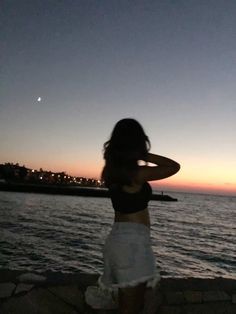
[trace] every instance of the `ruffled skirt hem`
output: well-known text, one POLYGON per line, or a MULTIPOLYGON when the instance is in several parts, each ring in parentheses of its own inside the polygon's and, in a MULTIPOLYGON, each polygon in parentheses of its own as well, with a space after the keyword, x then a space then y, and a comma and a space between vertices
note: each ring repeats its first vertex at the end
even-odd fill
POLYGON ((98 284, 101 289, 104 290, 112 291, 117 289, 122 288, 134 287, 142 283, 145 283, 146 281, 146 287, 154 289, 159 282, 160 282, 161 278, 159 273, 155 273, 157 274, 146 276, 144 276, 137 279, 126 282, 124 282, 113 284, 109 284, 109 285, 102 282, 102 277, 101 275, 98 279, 98 284))

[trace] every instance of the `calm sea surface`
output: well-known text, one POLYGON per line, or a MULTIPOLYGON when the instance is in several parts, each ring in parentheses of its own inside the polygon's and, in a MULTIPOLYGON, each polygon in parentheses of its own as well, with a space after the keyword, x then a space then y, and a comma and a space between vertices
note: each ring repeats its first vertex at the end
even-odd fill
MULTIPOLYGON (((104 240, 111 227, 113 219, 113 211, 109 199, 71 196, 0 192, 0 267, 12 269, 43 270, 49 270, 68 272, 79 270, 90 273, 101 272, 103 265, 101 252, 104 240)), ((236 197, 178 193, 172 193, 168 194, 178 198, 179 202, 159 202, 151 201, 149 206, 152 225, 151 230, 153 249, 163 276, 182 277, 212 277, 221 276, 236 279, 236 197)))

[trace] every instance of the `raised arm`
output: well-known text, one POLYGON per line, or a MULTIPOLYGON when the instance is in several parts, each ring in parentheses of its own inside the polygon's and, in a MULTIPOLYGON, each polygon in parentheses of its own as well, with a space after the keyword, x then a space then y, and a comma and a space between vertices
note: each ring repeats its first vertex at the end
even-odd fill
POLYGON ((139 169, 138 173, 136 178, 137 182, 141 183, 146 181, 159 180, 169 177, 175 174, 179 171, 180 167, 180 165, 176 162, 166 157, 149 153, 148 154, 147 159, 146 161, 154 164, 157 166, 140 166, 139 169))

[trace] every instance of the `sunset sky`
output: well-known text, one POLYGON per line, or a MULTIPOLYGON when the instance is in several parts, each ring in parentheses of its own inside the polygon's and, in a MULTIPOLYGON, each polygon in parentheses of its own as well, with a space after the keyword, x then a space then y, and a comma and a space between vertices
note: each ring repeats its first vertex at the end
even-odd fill
POLYGON ((103 143, 108 139, 115 123, 123 117, 133 117, 142 124, 151 141, 152 152, 172 158, 181 164, 181 171, 172 178, 152 183, 158 189, 165 190, 206 192, 236 195, 236 20, 236 1, 232 0, 141 1, 39 0, 30 1, 20 0, 3 1, 0 8, 0 40, 1 44, 0 93, 0 163, 11 162, 23 164, 30 168, 67 172, 67 174, 99 178, 103 163, 102 154, 103 143))

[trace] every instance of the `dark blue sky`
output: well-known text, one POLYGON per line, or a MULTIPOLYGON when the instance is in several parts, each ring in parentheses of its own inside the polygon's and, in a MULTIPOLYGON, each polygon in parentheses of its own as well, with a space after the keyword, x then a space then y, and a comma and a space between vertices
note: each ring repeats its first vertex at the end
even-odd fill
POLYGON ((0 162, 17 161, 33 167, 40 167, 98 176, 102 163, 101 148, 115 122, 121 118, 129 116, 136 118, 142 123, 152 142, 153 151, 175 158, 184 165, 178 180, 182 182, 225 185, 232 185, 236 183, 235 147, 234 142, 236 133, 235 126, 236 96, 235 86, 236 70, 236 1, 230 1, 67 1, 37 1, 1 1, 0 29, 1 41, 0 130, 1 149, 0 162), (223 163, 223 170, 218 168, 219 163, 223 163), (41 102, 37 101, 38 97, 42 98, 41 102))

